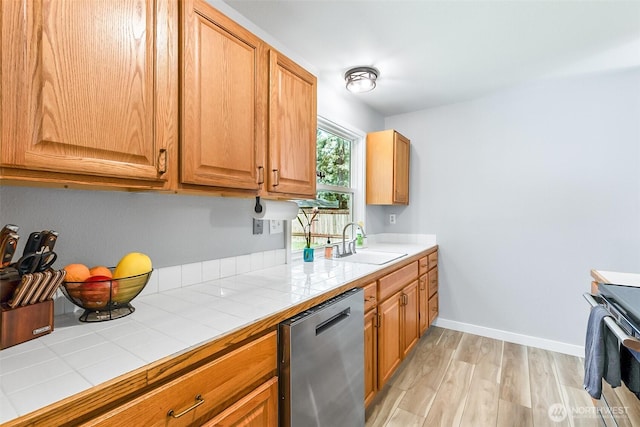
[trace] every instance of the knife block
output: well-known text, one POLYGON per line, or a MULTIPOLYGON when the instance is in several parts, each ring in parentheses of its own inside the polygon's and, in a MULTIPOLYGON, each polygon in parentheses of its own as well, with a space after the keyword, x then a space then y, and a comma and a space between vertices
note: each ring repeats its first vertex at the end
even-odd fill
POLYGON ((12 309, 5 303, 0 305, 0 350, 43 336, 52 332, 54 328, 54 304, 53 300, 47 300, 42 302, 19 307, 12 309))

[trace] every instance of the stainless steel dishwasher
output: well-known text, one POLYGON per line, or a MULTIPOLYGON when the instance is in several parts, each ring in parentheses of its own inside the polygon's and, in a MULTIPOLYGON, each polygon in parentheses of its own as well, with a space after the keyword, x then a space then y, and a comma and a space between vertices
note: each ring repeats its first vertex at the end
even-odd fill
POLYGON ((365 421, 364 398, 364 305, 363 290, 358 288, 348 291, 321 304, 303 312, 279 324, 280 352, 279 356, 280 414, 280 427, 353 427, 364 426, 365 421))

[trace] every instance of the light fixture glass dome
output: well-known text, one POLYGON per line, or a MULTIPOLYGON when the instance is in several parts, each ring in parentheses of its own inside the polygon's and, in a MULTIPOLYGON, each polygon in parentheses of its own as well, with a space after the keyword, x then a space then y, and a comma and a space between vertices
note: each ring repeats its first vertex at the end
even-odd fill
POLYGON ((379 75, 379 71, 371 67, 357 67, 351 69, 345 73, 346 88, 351 92, 356 93, 361 93, 373 90, 376 86, 376 80, 379 75))

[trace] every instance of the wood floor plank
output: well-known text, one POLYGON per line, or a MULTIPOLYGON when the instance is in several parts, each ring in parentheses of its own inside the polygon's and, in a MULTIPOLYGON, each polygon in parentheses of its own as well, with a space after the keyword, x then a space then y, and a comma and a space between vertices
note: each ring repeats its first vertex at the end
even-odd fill
POLYGON ((478 357, 474 371, 474 377, 478 377, 483 379, 500 383, 501 377, 501 371, 503 347, 503 341, 482 337, 478 357))
POLYGON ((498 414, 496 426, 499 427, 533 427, 533 420, 530 408, 514 403, 500 399, 498 406, 498 414))
POLYGON ((387 384, 379 393, 366 410, 366 427, 383 427, 391 418, 394 412, 397 408, 406 391, 395 388, 387 384))
POLYGON ((497 422, 498 406, 499 384, 495 381, 487 380, 476 375, 475 369, 469 389, 463 414, 460 425, 462 427, 495 426, 497 422))
POLYGON ((394 412, 391 418, 386 425, 388 427, 421 427, 424 422, 424 418, 416 415, 412 413, 399 408, 397 408, 394 412))
POLYGON ((504 342, 502 370, 501 375, 501 382, 500 399, 526 407, 531 409, 531 397, 529 377, 529 372, 526 347, 518 344, 504 342))
POLYGON ((465 333, 461 338, 454 355, 454 359, 472 364, 476 364, 480 354, 480 350, 482 339, 480 336, 467 333, 465 333))
POLYGON ((550 352, 553 356, 560 383, 563 385, 580 389, 583 388, 584 370, 584 364, 583 359, 570 355, 563 354, 555 352, 550 352))
POLYGON ((567 418, 574 427, 596 427, 600 426, 600 417, 595 413, 594 406, 588 393, 582 388, 578 389, 573 387, 563 385, 562 388, 564 398, 568 409, 567 418))
POLYGON ((421 417, 424 419, 426 417, 437 394, 436 390, 427 385, 423 382, 418 381, 408 390, 407 390, 398 406, 399 408, 412 413, 421 417))
POLYGON ((439 348, 435 351, 426 359, 421 364, 422 371, 419 378, 416 379, 416 381, 428 386, 437 391, 453 358, 454 350, 442 348, 439 348))
POLYGON ((560 405, 566 411, 568 411, 563 400, 559 382, 556 373, 552 354, 548 351, 536 348, 527 347, 531 393, 532 412, 533 422, 536 427, 541 427, 570 426, 568 417, 563 420, 553 421, 549 415, 549 410, 556 405, 560 405))
POLYGON ((613 389, 620 402, 625 409, 623 411, 628 419, 631 425, 636 426, 640 426, 640 400, 624 385, 613 389))
MULTIPOLYGON (((614 418, 619 427, 634 427, 627 413, 628 411, 623 402, 621 401, 616 392, 607 382, 603 382, 602 394, 609 408, 612 408, 610 417, 614 418)), ((640 425, 640 420, 637 420, 636 426, 640 425)), ((618 391, 618 388, 614 389, 618 391)))
POLYGON ((443 380, 437 391, 437 394, 430 408, 424 423, 424 427, 443 426, 458 426, 461 420, 472 375, 474 366, 465 362, 455 360, 451 360, 443 380))
POLYGON ((408 357, 404 360, 398 370, 389 381, 393 386, 403 390, 408 390, 413 384, 422 374, 422 368, 424 361, 421 363, 417 360, 418 358, 416 353, 412 351, 408 357))
POLYGON ((456 350, 462 337, 464 334, 463 332, 451 330, 446 328, 441 335, 439 341, 438 339, 437 346, 440 348, 456 350))

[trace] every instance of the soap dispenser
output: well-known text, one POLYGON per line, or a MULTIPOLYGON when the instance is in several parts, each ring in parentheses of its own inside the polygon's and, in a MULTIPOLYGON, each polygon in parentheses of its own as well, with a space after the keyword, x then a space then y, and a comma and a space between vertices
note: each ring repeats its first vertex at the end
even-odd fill
POLYGON ((326 259, 330 259, 333 258, 333 246, 332 246, 330 241, 330 237, 328 237, 326 246, 325 247, 324 256, 326 259))

